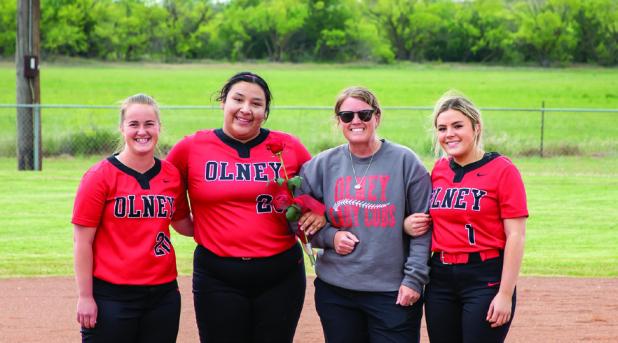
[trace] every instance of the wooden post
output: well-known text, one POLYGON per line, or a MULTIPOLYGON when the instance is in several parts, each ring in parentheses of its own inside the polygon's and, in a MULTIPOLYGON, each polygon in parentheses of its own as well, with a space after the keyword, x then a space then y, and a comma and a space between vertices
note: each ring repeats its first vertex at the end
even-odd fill
POLYGON ((19 0, 18 5, 15 61, 16 65, 16 104, 28 104, 36 106, 27 108, 17 107, 17 158, 18 170, 42 170, 40 108, 35 105, 40 104, 40 82, 38 70, 38 64, 40 53, 40 0, 19 0))

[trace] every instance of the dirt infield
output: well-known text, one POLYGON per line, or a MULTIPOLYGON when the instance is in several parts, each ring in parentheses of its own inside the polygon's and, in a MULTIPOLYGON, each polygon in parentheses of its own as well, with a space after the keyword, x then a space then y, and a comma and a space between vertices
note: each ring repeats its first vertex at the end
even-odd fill
MULTIPOLYGON (((518 285, 518 303, 515 318, 507 342, 618 342, 618 279, 591 279, 522 277, 518 285)), ((79 332, 74 316, 76 297, 75 284, 72 278, 53 278, 4 279, 0 280, 0 342, 76 342, 80 340, 79 332)), ((307 295, 302 317, 297 330, 295 342, 324 342, 319 321, 313 305, 313 278, 308 281, 307 295)), ((181 277, 179 281, 183 299, 182 303, 181 326, 178 342, 197 342, 198 338, 194 318, 191 290, 191 281, 189 277, 181 277)), ((428 342, 424 328, 422 342, 428 342)))

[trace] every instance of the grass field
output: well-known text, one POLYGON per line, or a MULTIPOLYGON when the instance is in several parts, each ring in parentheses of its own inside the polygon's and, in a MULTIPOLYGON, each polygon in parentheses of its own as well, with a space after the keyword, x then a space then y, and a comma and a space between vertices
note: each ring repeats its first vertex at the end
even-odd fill
MULTIPOLYGON (((468 95, 481 107, 540 108, 543 101, 548 108, 618 108, 618 69, 588 68, 555 69, 470 66, 443 64, 418 65, 414 64, 399 64, 391 66, 359 65, 226 64, 151 65, 83 63, 69 65, 55 64, 42 66, 41 92, 43 104, 70 104, 115 105, 128 95, 143 92, 153 95, 164 105, 215 105, 215 93, 227 78, 239 70, 253 70, 263 75, 269 82, 274 95, 273 106, 296 105, 331 107, 339 90, 350 85, 364 85, 375 91, 383 106, 431 106, 447 89, 457 89, 468 95)), ((618 136, 618 113, 553 113, 545 113, 545 151, 550 154, 618 155, 618 140, 606 138, 618 136)), ((497 150, 510 155, 530 155, 538 151, 540 143, 540 112, 500 112, 488 110, 484 112, 488 150, 497 150)), ((65 137, 79 131, 91 132, 99 130, 114 131, 117 125, 116 110, 84 109, 44 109, 42 114, 44 151, 51 151, 65 137)), ((266 126, 297 134, 313 153, 338 143, 340 138, 333 128, 330 110, 284 110, 275 108, 266 126)), ((386 110, 380 130, 382 136, 409 146, 424 155, 431 151, 429 111, 386 110)), ((221 112, 217 110, 167 110, 162 115, 165 133, 161 141, 169 147, 182 136, 199 129, 219 127, 222 121, 221 112)), ((12 156, 15 150, 15 110, 11 108, 0 109, 0 156, 12 156)), ((0 103, 15 103, 15 71, 12 64, 0 64, 0 103)))
MULTIPOLYGON (((177 65, 104 64, 79 61, 71 64, 43 64, 41 86, 43 104, 62 104, 117 105, 127 95, 144 92, 154 95, 162 105, 215 105, 214 94, 228 77, 239 70, 251 70, 262 74, 269 82, 274 94, 274 106, 292 105, 331 106, 337 93, 348 85, 364 85, 375 91, 383 106, 432 106, 436 99, 448 89, 455 88, 470 96, 480 107, 538 108, 544 100, 545 106, 556 108, 618 108, 618 69, 588 68, 553 69, 468 66, 441 64, 420 65, 402 64, 387 66, 349 65, 197 64, 177 65)), ((545 113, 545 150, 551 154, 576 154, 580 156, 546 158, 522 157, 535 153, 539 149, 540 117, 539 112, 499 112, 487 110, 484 114, 487 149, 514 156, 527 185, 531 217, 528 224, 527 246, 523 272, 529 275, 618 276, 618 212, 615 205, 618 193, 618 113, 545 113)), ((56 158, 44 159, 42 172, 17 172, 15 157, 0 157, 0 242, 0 277, 48 275, 70 275, 72 271, 72 229, 69 223, 74 193, 83 172, 100 157, 56 158)), ((330 110, 284 110, 275 108, 266 126, 298 135, 313 153, 342 142, 330 118, 330 110)), ((43 113, 43 132, 44 150, 67 136, 81 132, 114 131, 117 125, 116 110, 70 109, 45 109, 43 113)), ((386 110, 379 131, 380 136, 410 146, 425 157, 431 152, 429 111, 386 110)), ((162 114, 164 129, 162 144, 170 146, 182 136, 200 129, 221 126, 221 110, 210 110, 169 110, 162 114)), ((0 107, 0 156, 12 156, 15 152, 15 109, 0 107)), ((0 63, 0 104, 15 103, 15 69, 11 63, 0 63)), ((192 240, 175 235, 174 240, 182 274, 191 271, 192 240)), ((428 167, 432 165, 431 158, 424 158, 428 167)))
MULTIPOLYGON (((558 275, 608 277, 618 277, 618 234, 618 213, 615 209, 615 201, 618 197, 618 158, 609 159, 588 157, 566 157, 549 159, 529 158, 514 159, 522 172, 527 187, 530 215, 527 231, 527 246, 522 272, 527 275, 558 275)), ((14 159, 0 158, 0 177, 3 181, 0 185, 0 207, 3 213, 0 217, 0 235, 3 247, 0 251, 0 277, 59 275, 72 275, 72 229, 70 222, 73 197, 82 173, 99 158, 59 158, 45 160, 44 172, 16 172, 14 159)), ((194 242, 190 239, 174 234, 173 239, 177 254, 180 273, 188 274, 191 270, 191 259, 194 242)), ((426 166, 431 167, 431 159, 425 159, 426 166)))

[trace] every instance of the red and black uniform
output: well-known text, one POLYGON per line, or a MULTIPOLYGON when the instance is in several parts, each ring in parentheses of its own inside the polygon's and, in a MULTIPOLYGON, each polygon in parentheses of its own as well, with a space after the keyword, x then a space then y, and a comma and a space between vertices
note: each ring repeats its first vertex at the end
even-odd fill
POLYGON ((186 213, 188 206, 182 192, 183 188, 178 170, 171 163, 155 159, 154 167, 142 174, 126 166, 113 156, 96 164, 87 171, 83 177, 75 198, 72 223, 80 226, 97 228, 93 244, 93 294, 98 307, 97 325, 92 329, 82 329, 83 341, 116 341, 116 337, 137 341, 157 336, 157 341, 175 341, 178 329, 180 301, 176 279, 177 275, 175 253, 171 243, 169 227, 171 220, 182 218, 174 213, 186 213))
MULTIPOLYGON (((525 189, 520 173, 509 159, 496 153, 486 153, 481 160, 462 167, 458 165, 451 159, 443 158, 437 161, 432 171, 432 194, 430 209, 433 224, 431 273, 426 292, 426 315, 429 335, 432 342, 502 342, 506 336, 511 322, 493 329, 485 319, 490 303, 498 292, 502 273, 503 253, 506 242, 503 219, 528 217, 525 189)), ((512 312, 516 309, 514 293, 512 312)))
POLYGON ((198 326, 202 340, 224 341, 292 341, 304 298, 305 280, 302 253, 289 229, 285 216, 271 207, 272 197, 267 191, 267 182, 277 177, 284 177, 284 167, 289 178, 296 175, 303 163, 310 159, 310 154, 297 138, 281 132, 262 129, 257 137, 245 144, 226 136, 222 129, 199 131, 180 140, 166 158, 178 168, 187 186, 195 228, 195 239, 198 244, 195 252, 193 290, 198 326), (266 146, 273 142, 285 143, 282 155, 285 168, 266 146))

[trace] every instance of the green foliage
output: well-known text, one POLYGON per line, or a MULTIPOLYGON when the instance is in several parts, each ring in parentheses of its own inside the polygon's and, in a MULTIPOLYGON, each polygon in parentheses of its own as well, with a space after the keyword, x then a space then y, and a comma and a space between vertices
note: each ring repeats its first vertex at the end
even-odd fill
POLYGON ((47 52, 52 54, 75 55, 81 55, 88 50, 88 36, 93 26, 95 19, 90 16, 89 8, 91 1, 85 0, 43 0, 41 3, 41 23, 40 25, 42 49, 47 52))
POLYGON ((53 144, 45 146, 44 153, 46 156, 66 154, 73 155, 100 155, 109 154, 114 151, 119 141, 118 133, 94 127, 80 132, 72 133, 61 138, 57 150, 53 150, 53 144))
POLYGON ((521 3, 517 6, 520 10, 518 13, 519 29, 516 35, 517 42, 525 51, 529 56, 535 59, 543 66, 548 66, 553 62, 570 62, 573 55, 573 50, 577 44, 576 35, 576 24, 573 19, 573 14, 577 11, 578 1, 560 0, 550 1, 537 0, 526 3, 521 3))
POLYGON ((13 0, 0 0, 0 56, 9 56, 15 54, 16 38, 16 7, 17 1, 13 0))
MULTIPOLYGON (((543 66, 560 65, 572 62, 593 63, 609 66, 618 65, 618 0, 486 0, 464 1, 441 0, 255 0, 204 1, 199 0, 41 0, 41 45, 44 56, 58 55, 88 57, 117 61, 162 61, 169 62, 200 59, 239 61, 259 59, 290 62, 325 61, 347 62, 362 61, 389 63, 396 61, 435 61, 516 63, 535 62, 543 66)), ((0 0, 0 56, 10 56, 15 50, 15 0, 0 0)))

